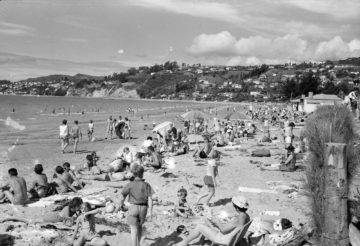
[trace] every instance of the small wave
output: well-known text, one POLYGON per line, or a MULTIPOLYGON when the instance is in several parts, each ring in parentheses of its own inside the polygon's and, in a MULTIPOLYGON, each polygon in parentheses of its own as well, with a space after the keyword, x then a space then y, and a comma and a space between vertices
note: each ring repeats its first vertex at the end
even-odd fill
POLYGON ((0 121, 4 121, 6 126, 9 126, 17 130, 21 130, 21 131, 25 129, 26 127, 23 125, 22 125, 18 122, 12 119, 9 116, 5 119, 7 120, 0 120, 0 121))
POLYGON ((9 153, 13 151, 15 148, 19 140, 19 136, 14 143, 8 150, 9 153))

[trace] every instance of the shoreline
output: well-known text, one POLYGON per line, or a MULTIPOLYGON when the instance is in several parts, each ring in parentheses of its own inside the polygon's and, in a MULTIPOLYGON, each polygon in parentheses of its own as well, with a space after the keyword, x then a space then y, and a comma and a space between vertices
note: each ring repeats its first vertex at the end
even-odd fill
MULTIPOLYGON (((240 105, 248 105, 252 103, 250 102, 238 102, 218 101, 206 101, 186 100, 180 100, 160 99, 154 99, 134 98, 129 98, 109 97, 91 97, 71 96, 60 96, 42 95, 38 95, 18 94, 0 94, 0 98, 2 96, 15 96, 34 97, 55 98, 69 98, 90 99, 97 99, 116 100, 120 100, 141 101, 162 102, 192 103, 199 104, 219 104, 240 105)), ((257 104, 262 104, 259 102, 257 102, 257 104)))

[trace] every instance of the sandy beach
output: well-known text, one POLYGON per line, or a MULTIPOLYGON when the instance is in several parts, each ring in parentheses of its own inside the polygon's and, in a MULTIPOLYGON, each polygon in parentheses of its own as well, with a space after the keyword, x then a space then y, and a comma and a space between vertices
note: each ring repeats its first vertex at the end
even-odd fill
MULTIPOLYGON (((161 106, 156 108, 146 107, 140 108, 134 116, 125 112, 126 104, 119 111, 105 105, 100 112, 88 112, 84 114, 56 115, 41 114, 41 108, 36 108, 37 114, 29 112, 26 116, 21 115, 21 105, 14 114, 2 112, 0 126, 1 151, 0 160, 1 171, 0 176, 3 181, 9 167, 15 167, 29 184, 32 180, 34 163, 41 163, 44 167, 44 171, 50 180, 56 166, 68 161, 72 166, 79 166, 84 164, 86 155, 94 150, 100 158, 97 164, 101 167, 109 163, 119 149, 128 146, 138 148, 147 136, 153 136, 151 131, 153 123, 159 123, 169 120, 174 122, 176 127, 183 128, 183 123, 179 122, 177 116, 192 108, 205 109, 209 107, 219 107, 219 113, 227 110, 227 106, 214 104, 178 103, 158 102, 161 106), (79 145, 77 154, 70 153, 72 146, 67 149, 67 153, 62 154, 58 137, 58 127, 63 118, 67 118, 71 126, 74 120, 78 119, 84 135, 79 145), (105 122, 109 115, 129 117, 132 125, 132 135, 135 139, 127 140, 115 139, 111 141, 105 139, 105 122), (88 142, 86 134, 87 123, 90 119, 94 120, 96 141, 88 142), (27 128, 21 130, 5 124, 7 116, 27 128)), ((242 195, 247 197, 250 205, 249 210, 250 217, 256 217, 265 211, 279 211, 278 216, 263 216, 270 219, 287 218, 295 225, 308 222, 309 206, 306 196, 301 192, 295 193, 291 196, 277 185, 274 190, 274 183, 288 186, 295 183, 301 187, 305 176, 304 172, 298 171, 290 173, 262 171, 254 162, 269 163, 278 163, 283 147, 281 142, 269 143, 259 146, 254 138, 239 145, 239 149, 230 151, 223 148, 218 149, 223 153, 219 168, 219 186, 212 201, 211 209, 214 216, 226 213, 234 213, 231 203, 231 197, 235 195, 242 195), (272 157, 252 157, 248 154, 250 149, 265 148, 271 149, 272 157)), ((190 154, 175 157, 176 167, 159 173, 145 172, 145 180, 150 183, 155 191, 154 215, 152 220, 145 223, 145 233, 141 245, 175 245, 180 242, 185 235, 176 233, 176 228, 180 225, 185 225, 188 230, 192 230, 201 218, 196 216, 187 219, 174 216, 168 213, 176 199, 177 190, 182 187, 188 190, 188 201, 190 205, 194 204, 198 195, 204 191, 205 187, 199 188, 203 183, 203 178, 205 171, 205 163, 194 161, 192 154, 196 145, 190 144, 190 154)), ((24 224, 19 222, 5 222, 0 225, 0 232, 8 231, 13 235, 21 235, 15 237, 15 245, 66 245, 73 232, 66 230, 53 230, 59 235, 54 239, 42 239, 38 237, 21 234, 24 229, 24 224), (8 230, 12 224, 16 229, 8 230)), ((126 224, 125 219, 99 217, 96 221, 98 230, 110 245, 130 245, 130 237, 129 228, 126 224)), ((86 190, 116 200, 119 196, 121 189, 128 181, 115 182, 95 181, 86 181, 86 190)), ((52 207, 14 207, 8 204, 0 204, 0 213, 4 215, 34 219, 39 217, 52 207)), ((102 103, 95 100, 83 99, 82 103, 95 105, 87 108, 95 108, 102 103)), ((271 127, 271 136, 280 136, 279 128, 271 127)), ((28 225, 27 230, 36 229, 34 225, 28 225)), ((263 133, 259 132, 255 138, 262 137, 263 133)), ((295 135, 299 134, 300 128, 296 128, 295 135)), ((8 103, 8 108, 13 107, 8 103)), ((297 165, 301 165, 300 159, 297 165)), ((260 129, 264 126, 259 125, 260 129)))

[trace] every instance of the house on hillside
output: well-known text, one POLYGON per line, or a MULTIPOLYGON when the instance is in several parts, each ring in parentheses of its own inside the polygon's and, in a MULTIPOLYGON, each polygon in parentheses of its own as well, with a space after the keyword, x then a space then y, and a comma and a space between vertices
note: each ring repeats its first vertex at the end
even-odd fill
POLYGON ((291 100, 291 103, 295 105, 295 108, 299 111, 304 112, 308 114, 315 111, 319 106, 328 105, 334 105, 342 103, 342 99, 336 96, 337 95, 323 94, 319 94, 315 95, 314 96, 312 92, 309 92, 308 98, 303 95, 300 99, 297 99, 291 100))

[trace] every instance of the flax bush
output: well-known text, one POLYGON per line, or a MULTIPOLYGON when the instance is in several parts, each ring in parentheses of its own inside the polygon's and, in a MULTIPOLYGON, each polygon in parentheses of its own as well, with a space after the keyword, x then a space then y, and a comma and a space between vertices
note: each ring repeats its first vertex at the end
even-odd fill
POLYGON ((324 225, 323 196, 325 191, 324 172, 325 148, 325 143, 329 142, 340 143, 344 143, 348 145, 347 149, 348 163, 348 175, 351 180, 352 175, 358 165, 357 154, 354 150, 353 143, 355 137, 353 116, 344 105, 336 105, 334 106, 323 106, 318 108, 308 119, 304 129, 304 136, 307 138, 309 154, 305 161, 306 167, 307 184, 311 198, 312 206, 312 212, 313 218, 316 228, 317 236, 321 235, 323 226, 324 225))

